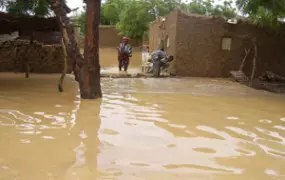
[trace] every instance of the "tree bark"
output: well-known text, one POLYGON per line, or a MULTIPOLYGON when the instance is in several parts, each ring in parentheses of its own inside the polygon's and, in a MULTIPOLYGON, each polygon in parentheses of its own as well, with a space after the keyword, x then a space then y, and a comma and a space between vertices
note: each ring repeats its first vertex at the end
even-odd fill
POLYGON ((86 33, 85 38, 84 61, 84 65, 83 70, 80 75, 82 75, 84 80, 81 89, 81 98, 88 99, 94 99, 101 98, 102 96, 100 81, 100 75, 99 52, 99 30, 100 16, 101 0, 85 0, 86 4, 86 33))
POLYGON ((80 53, 74 34, 74 30, 67 15, 71 10, 68 8, 64 0, 50 0, 52 9, 56 15, 56 16, 59 26, 64 42, 68 56, 72 63, 73 70, 75 77, 75 78, 81 85, 83 80, 79 75, 80 68, 83 67, 83 57, 80 53))
POLYGON ((55 13, 65 45, 68 57, 71 61, 75 78, 79 83, 80 88, 81 98, 88 99, 94 99, 102 97, 100 81, 100 76, 99 53, 99 28, 100 16, 101 0, 86 0, 87 8, 86 14, 87 26, 87 30, 85 40, 84 60, 80 52, 75 38, 73 25, 72 26, 67 15, 71 10, 67 6, 64 0, 50 0, 52 9, 55 13))

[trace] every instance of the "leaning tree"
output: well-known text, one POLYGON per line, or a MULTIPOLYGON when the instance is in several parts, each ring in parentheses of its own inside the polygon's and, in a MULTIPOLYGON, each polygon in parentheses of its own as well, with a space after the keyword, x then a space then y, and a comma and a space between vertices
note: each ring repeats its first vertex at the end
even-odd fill
POLYGON ((22 14, 26 15, 32 12, 34 15, 43 16, 47 14, 50 8, 54 12, 62 35, 65 50, 68 57, 72 64, 73 70, 75 77, 76 81, 78 81, 80 89, 81 98, 88 99, 92 99, 101 98, 102 96, 100 81, 99 47, 99 28, 100 16, 101 0, 84 0, 84 3, 86 3, 86 29, 85 42, 84 57, 81 53, 76 41, 73 27, 67 15, 71 10, 66 4, 65 0, 0 0, 0 6, 5 7, 9 12, 13 12, 17 14, 22 14))

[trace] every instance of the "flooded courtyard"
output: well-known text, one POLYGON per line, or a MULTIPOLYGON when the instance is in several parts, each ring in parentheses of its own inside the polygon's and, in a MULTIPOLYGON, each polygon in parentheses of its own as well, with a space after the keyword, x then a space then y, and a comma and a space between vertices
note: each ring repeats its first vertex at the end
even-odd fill
POLYGON ((107 78, 102 80, 102 85, 104 97, 100 100, 80 100, 77 83, 68 77, 64 83, 65 92, 57 93, 57 84, 59 75, 34 75, 29 79, 25 79, 22 74, 5 74, 1 73, 0 80, 0 180, 7 180, 112 180, 172 180, 176 179, 219 180, 235 180, 246 179, 250 180, 285 179, 285 96, 262 91, 258 91, 223 79, 201 79, 197 78, 167 79, 143 79, 133 78, 115 79, 107 78))

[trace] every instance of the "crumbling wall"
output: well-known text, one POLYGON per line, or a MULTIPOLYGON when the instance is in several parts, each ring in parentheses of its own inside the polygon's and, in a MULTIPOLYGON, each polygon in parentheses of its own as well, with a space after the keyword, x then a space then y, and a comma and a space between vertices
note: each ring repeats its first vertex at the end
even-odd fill
MULTIPOLYGON (((149 27, 149 44, 150 52, 152 52, 156 50, 162 45, 165 51, 169 54, 174 56, 174 59, 176 59, 176 50, 177 46, 176 42, 177 26, 176 28, 177 16, 178 10, 173 10, 168 16, 164 18, 162 17, 151 23, 149 27)), ((174 61, 171 65, 168 70, 170 73, 175 74, 176 68, 176 61, 174 61)))
MULTIPOLYGON (((37 73, 61 73, 63 69, 64 62, 63 61, 63 56, 62 47, 59 45, 42 45, 36 44, 32 45, 28 44, 16 44, 12 45, 6 43, 5 45, 1 45, 0 50, 0 72, 25 72, 25 61, 28 60, 30 68, 30 72, 37 73)), ((70 72, 71 68, 67 71, 70 72)))
MULTIPOLYGON (((56 44, 60 44, 61 42, 61 33, 58 31, 35 31, 33 32, 34 40, 47 45, 56 44)), ((32 31, 20 31, 19 36, 21 36, 17 39, 26 40, 30 40, 31 32, 32 31)))
POLYGON ((228 24, 224 19, 217 17, 210 17, 188 14, 178 11, 177 16, 176 56, 176 74, 183 76, 219 77, 227 77, 230 75, 229 71, 238 69, 244 56, 244 49, 251 49, 251 52, 245 64, 245 74, 250 76, 252 68, 253 48, 252 37, 257 39, 258 52, 256 76, 261 75, 265 70, 269 70, 285 76, 285 72, 283 68, 285 65, 285 52, 283 48, 285 42, 284 33, 277 32, 271 29, 262 27, 258 27, 246 21, 239 21, 238 24, 228 24), (222 44, 223 38, 231 38, 232 43, 229 50, 222 50, 222 44))
POLYGON ((250 76, 252 71, 252 61, 254 54, 254 47, 252 42, 252 38, 256 38, 257 50, 257 59, 256 72, 255 77, 258 77, 266 71, 271 71, 285 77, 285 73, 284 69, 285 65, 285 53, 284 49, 285 39, 285 31, 284 26, 281 26, 279 30, 275 30, 267 27, 262 27, 256 26, 246 22, 241 22, 237 25, 232 27, 227 27, 229 35, 233 37, 233 42, 239 50, 232 54, 231 58, 240 63, 242 58, 244 55, 243 49, 251 49, 249 56, 245 64, 244 71, 247 76, 250 76))

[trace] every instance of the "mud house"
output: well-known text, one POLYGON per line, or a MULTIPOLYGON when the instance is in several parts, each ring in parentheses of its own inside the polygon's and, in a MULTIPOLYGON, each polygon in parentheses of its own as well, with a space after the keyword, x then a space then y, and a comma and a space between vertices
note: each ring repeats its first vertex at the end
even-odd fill
POLYGON ((0 72, 22 72, 26 71, 26 67, 29 67, 29 72, 42 73, 55 73, 62 72, 63 66, 64 65, 63 58, 62 48, 60 44, 61 40, 61 36, 59 30, 56 19, 54 18, 44 18, 28 16, 17 16, 6 13, 0 12, 0 61, 1 65, 0 68, 0 72))
POLYGON ((252 61, 254 53, 254 47, 251 39, 256 37, 257 51, 257 55, 256 76, 261 75, 264 71, 268 70, 279 74, 285 77, 285 53, 284 49, 285 41, 285 32, 283 27, 277 31, 269 28, 257 26, 246 20, 239 20, 233 24, 220 17, 213 17, 190 14, 177 10, 175 10, 167 16, 159 19, 150 24, 149 41, 151 51, 157 49, 160 44, 163 45, 166 51, 174 56, 175 60, 169 71, 174 74, 182 76, 217 77, 226 77, 230 76, 230 70, 238 70, 245 55, 245 50, 251 50, 246 60, 244 70, 246 75, 250 75, 252 68, 252 61))

